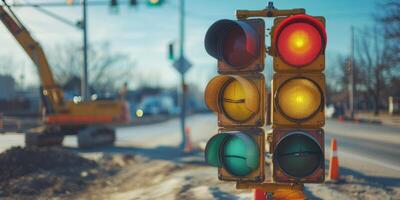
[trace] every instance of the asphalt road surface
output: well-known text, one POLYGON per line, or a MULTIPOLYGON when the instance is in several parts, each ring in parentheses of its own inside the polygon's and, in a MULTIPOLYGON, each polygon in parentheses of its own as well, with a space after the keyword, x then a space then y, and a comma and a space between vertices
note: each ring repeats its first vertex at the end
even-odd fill
POLYGON ((339 166, 340 164, 342 174, 355 174, 360 177, 376 182, 379 182, 386 185, 387 184, 400 183, 400 128, 386 126, 366 124, 358 124, 347 122, 340 122, 332 120, 328 120, 325 130, 326 159, 329 159, 330 153, 330 142, 332 137, 337 138, 338 146, 339 166))
MULTIPOLYGON (((379 125, 361 124, 346 122, 339 122, 335 120, 328 120, 325 129, 325 145, 326 159, 329 160, 330 154, 330 146, 331 138, 336 137, 338 144, 338 153, 340 165, 344 174, 353 171, 362 173, 366 176, 378 176, 396 178, 400 178, 400 128, 379 125)), ((118 137, 118 143, 123 144, 132 144, 149 146, 168 145, 178 145, 180 140, 179 119, 173 119, 164 123, 134 127, 126 127, 117 129, 118 137)), ((217 131, 216 118, 213 114, 203 114, 189 117, 187 123, 191 133, 191 138, 194 144, 202 141, 206 141, 217 131)))

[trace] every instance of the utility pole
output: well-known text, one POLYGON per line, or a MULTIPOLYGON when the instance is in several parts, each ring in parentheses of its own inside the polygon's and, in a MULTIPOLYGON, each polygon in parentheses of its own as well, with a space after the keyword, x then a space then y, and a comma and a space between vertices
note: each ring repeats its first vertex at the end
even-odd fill
POLYGON ((354 102, 355 84, 355 73, 354 54, 354 26, 351 26, 351 59, 349 65, 350 63, 350 71, 349 90, 349 104, 351 119, 354 119, 355 110, 354 107, 354 102))
POLYGON ((82 5, 83 3, 83 17, 82 21, 83 37, 83 65, 81 81, 81 97, 83 101, 89 100, 88 99, 88 61, 87 48, 88 50, 87 43, 87 0, 83 0, 82 5))
MULTIPOLYGON (((185 128, 185 123, 186 103, 186 96, 185 77, 183 72, 181 75, 181 110, 180 114, 181 128, 181 133, 182 137, 181 146, 182 150, 185 146, 186 139, 185 128)), ((179 17, 179 35, 180 55, 179 53, 180 58, 184 58, 184 27, 185 23, 184 19, 185 15, 184 8, 184 0, 180 0, 179 9, 180 10, 179 17)), ((183 64, 183 62, 180 62, 180 65, 184 65, 183 64)), ((180 69, 184 67, 180 66, 180 69)))

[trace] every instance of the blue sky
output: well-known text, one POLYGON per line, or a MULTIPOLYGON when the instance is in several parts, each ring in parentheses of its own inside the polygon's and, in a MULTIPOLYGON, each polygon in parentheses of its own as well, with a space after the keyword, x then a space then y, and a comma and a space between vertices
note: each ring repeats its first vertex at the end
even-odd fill
MULTIPOLYGON (((145 76, 149 77, 149 81, 156 78, 162 85, 173 87, 178 83, 178 75, 167 58, 167 44, 171 41, 178 41, 178 0, 166 0, 166 4, 161 7, 149 8, 143 3, 136 8, 130 8, 122 0, 118 14, 111 14, 107 6, 97 6, 89 8, 89 36, 90 42, 96 42, 109 41, 113 50, 130 55, 138 63, 134 70, 145 76)), ((205 52, 203 42, 205 33, 210 25, 216 20, 225 18, 234 20, 234 13, 236 9, 260 9, 266 7, 267 1, 261 0, 186 0, 187 17, 186 22, 186 57, 193 63, 193 67, 187 74, 188 81, 204 87, 212 75, 216 73, 216 61, 205 52)), ((373 23, 372 13, 377 4, 372 0, 338 0, 334 1, 310 0, 278 0, 273 2, 278 9, 305 8, 309 15, 326 16, 328 38, 327 57, 328 67, 333 67, 335 58, 338 54, 344 54, 349 52, 350 30, 351 25, 358 27, 364 27, 373 23)), ((45 50, 53 46, 71 41, 80 41, 82 35, 80 31, 57 21, 31 8, 19 8, 14 10, 37 40, 41 43, 45 50)), ((14 75, 24 72, 33 75, 26 77, 28 84, 39 84, 35 69, 30 62, 27 57, 3 26, 0 26, 0 43, 4 47, 0 49, 0 55, 14 54, 20 62, 25 63, 24 67, 17 70, 14 75)), ((81 11, 79 7, 69 7, 67 8, 49 8, 50 10, 74 21, 80 19, 81 11)), ((135 76, 128 82, 131 88, 135 87, 135 76)), ((26 0, 30 2, 47 2, 44 0, 26 0)), ((271 65, 266 65, 267 71, 271 72, 271 65)), ((51 1, 62 2, 64 0, 46 0, 51 1)), ((139 4, 147 0, 139 0, 139 4)), ((267 24, 271 24, 271 20, 267 20, 267 24)))

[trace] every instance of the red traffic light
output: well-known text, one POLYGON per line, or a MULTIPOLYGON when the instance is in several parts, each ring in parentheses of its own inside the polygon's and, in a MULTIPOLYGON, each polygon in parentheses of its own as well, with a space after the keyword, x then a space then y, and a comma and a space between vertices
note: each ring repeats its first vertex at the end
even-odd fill
POLYGON ((205 47, 207 52, 213 57, 219 60, 221 60, 233 67, 239 68, 243 68, 251 64, 255 60, 259 57, 261 48, 260 37, 264 37, 259 34, 255 27, 254 27, 247 21, 236 21, 223 19, 216 22, 210 27, 206 34, 205 41, 205 47))
POLYGON ((274 33, 275 37, 274 43, 276 47, 278 55, 288 64, 299 68, 312 63, 318 56, 324 52, 326 45, 327 37, 325 29, 323 23, 315 18, 307 15, 294 15, 285 19, 279 24, 274 33))

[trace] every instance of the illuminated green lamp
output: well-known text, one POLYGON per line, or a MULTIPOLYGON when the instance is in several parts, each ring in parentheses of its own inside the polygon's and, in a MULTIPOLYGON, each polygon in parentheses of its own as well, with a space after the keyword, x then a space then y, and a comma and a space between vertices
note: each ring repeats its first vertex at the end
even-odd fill
POLYGON ((212 137, 208 142, 206 146, 205 155, 205 159, 208 164, 214 166, 223 168, 231 174, 238 177, 247 176, 255 170, 259 168, 260 163, 259 158, 260 154, 258 145, 251 136, 240 132, 234 132, 232 133, 220 133, 212 137))
POLYGON ((163 4, 164 0, 148 0, 147 3, 149 6, 159 6, 163 4))

